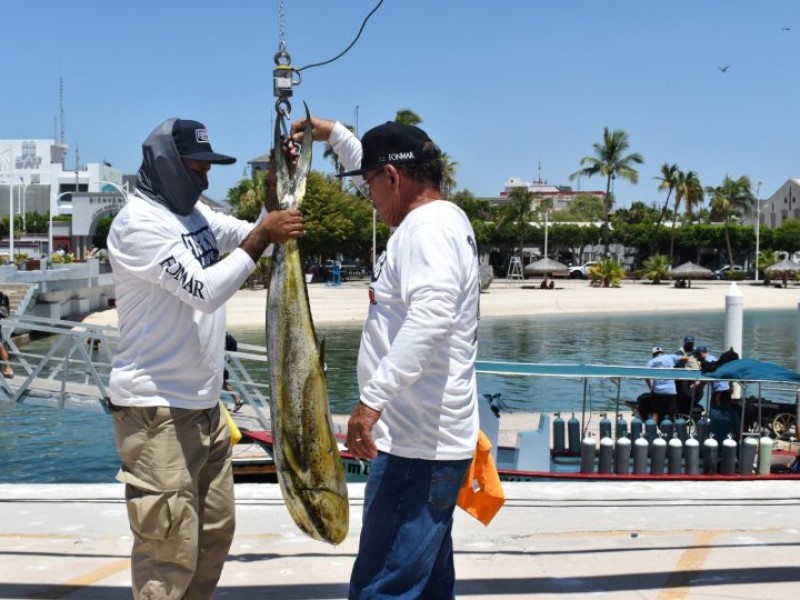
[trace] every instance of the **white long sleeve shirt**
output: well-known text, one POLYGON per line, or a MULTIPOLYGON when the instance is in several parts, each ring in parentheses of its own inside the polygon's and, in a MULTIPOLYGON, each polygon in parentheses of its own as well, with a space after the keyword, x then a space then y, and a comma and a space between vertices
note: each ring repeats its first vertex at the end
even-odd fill
MULTIPOLYGON (((440 200, 427 203, 411 211, 393 233, 374 268, 370 290, 370 307, 363 331, 357 367, 361 402, 383 413, 372 431, 378 450, 399 456, 432 460, 470 459, 475 451, 478 432, 477 386, 474 367, 477 351, 477 332, 479 313, 479 280, 476 242, 470 223, 463 211, 448 201, 440 200)), ((337 122, 329 141, 347 170, 360 166, 361 146, 357 139, 337 122)))
POLYGON ((139 194, 130 194, 124 207, 114 219, 108 240, 109 259, 113 269, 120 336, 119 344, 113 362, 109 388, 111 401, 118 406, 167 406, 190 409, 210 408, 218 402, 224 366, 224 339, 226 324, 224 304, 241 286, 255 266, 249 255, 237 247, 253 228, 252 224, 213 211, 200 203, 186 218, 139 194), (219 257, 230 252, 223 261, 219 257))

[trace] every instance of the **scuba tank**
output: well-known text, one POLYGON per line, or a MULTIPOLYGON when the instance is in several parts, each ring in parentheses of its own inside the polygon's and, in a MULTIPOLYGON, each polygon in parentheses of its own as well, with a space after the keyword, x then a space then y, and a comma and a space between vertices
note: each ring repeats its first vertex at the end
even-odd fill
POLYGON ((683 416, 679 416, 675 421, 675 429, 678 437, 681 442, 684 446, 688 438, 688 422, 683 416))
POLYGON ((673 437, 673 423, 668 417, 664 417, 660 424, 660 429, 663 437, 668 440, 673 437))
POLYGON ((695 475, 699 474, 699 451, 700 445, 696 438, 693 436, 686 440, 684 447, 684 451, 686 458, 686 474, 695 475))
POLYGON ((592 436, 590 432, 581 442, 580 449, 580 472, 583 474, 594 472, 594 463, 596 450, 594 438, 592 436))
POLYGON ((630 428, 631 434, 631 438, 634 442, 639 439, 643 430, 643 423, 641 419, 634 413, 631 417, 630 428))
POLYGON ((647 473, 647 464, 649 448, 649 444, 647 439, 644 435, 640 435, 634 442, 633 455, 634 453, 634 474, 641 475, 647 473))
POLYGON ((713 475, 717 473, 718 465, 718 454, 719 450, 717 441, 714 439, 713 434, 709 432, 708 436, 703 445, 704 461, 704 467, 703 472, 707 475, 713 475))
POLYGON ((668 447, 668 473, 671 475, 677 475, 681 473, 682 466, 683 444, 680 438, 675 434, 672 439, 669 440, 668 447))
POLYGON ((733 475, 736 471, 736 464, 737 444, 730 434, 722 443, 721 460, 721 466, 720 473, 724 475, 733 475))
POLYGON ((616 423, 616 439, 620 439, 626 437, 628 428, 627 423, 621 413, 618 413, 616 423))
POLYGON ((629 438, 626 435, 617 440, 615 448, 614 472, 618 475, 628 475, 630 467, 631 443, 629 438))
POLYGON ((561 412, 555 413, 555 418, 553 422, 553 449, 555 454, 563 454, 566 448, 565 431, 565 423, 561 416, 561 412))
POLYGON ((575 417, 575 413, 573 413, 571 418, 567 421, 568 437, 568 442, 569 452, 576 455, 580 453, 581 449, 580 432, 580 421, 575 417))
POLYGON ((739 475, 751 475, 753 472, 756 455, 759 445, 759 441, 753 436, 747 436, 741 444, 741 454, 739 464, 739 475))
POLYGON ((599 423, 599 435, 601 439, 607 437, 611 438, 611 421, 607 417, 607 413, 601 413, 601 419, 599 423))
POLYGON ((771 457, 773 445, 772 439, 764 432, 759 440, 758 459, 758 475, 768 475, 771 471, 771 457))
POLYGON ((657 436, 657 425, 656 421, 652 418, 648 418, 644 423, 645 437, 647 439, 648 443, 652 445, 655 440, 657 436))
POLYGON ((652 475, 664 475, 665 460, 667 445, 666 441, 659 435, 653 442, 651 449, 651 460, 650 471, 652 475))
POLYGON ((602 437, 599 444, 599 460, 598 473, 603 474, 612 474, 613 470, 613 460, 614 442, 610 436, 602 437))
POLYGON ((710 420, 707 413, 703 412, 701 417, 697 424, 696 428, 698 441, 701 446, 704 445, 709 436, 710 430, 710 420))

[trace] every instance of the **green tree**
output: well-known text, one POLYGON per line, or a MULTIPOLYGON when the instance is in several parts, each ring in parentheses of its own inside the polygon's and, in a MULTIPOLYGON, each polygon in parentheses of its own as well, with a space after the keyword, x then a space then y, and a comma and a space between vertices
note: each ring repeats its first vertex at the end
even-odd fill
POLYGON ((400 123, 407 125, 417 126, 422 123, 422 118, 415 112, 408 108, 404 108, 397 111, 394 119, 395 122, 400 123))
POLYGON ((662 279, 669 279, 669 269, 670 263, 668 257, 660 254, 656 254, 647 259, 643 264, 643 276, 651 280, 653 284, 660 284, 662 279))
POLYGON ((267 171, 257 171, 253 178, 247 178, 240 180, 236 186, 228 190, 227 200, 231 207, 231 211, 232 215, 240 219, 253 222, 257 219, 264 205, 266 190, 267 171))
POLYGON ((720 186, 706 188, 706 192, 711 196, 710 206, 712 219, 724 222, 725 238, 729 264, 734 265, 734 260, 731 239, 731 231, 730 224, 732 220, 749 215, 755 206, 755 197, 751 189, 751 182, 746 175, 734 180, 727 175, 720 186))
MULTIPOLYGON (((678 175, 680 171, 677 164, 672 164, 664 163, 661 168, 661 175, 654 178, 660 181, 658 188, 660 190, 667 190, 667 196, 663 206, 657 217, 656 224, 656 234, 657 234, 664 216, 666 215, 669 205, 670 198, 678 183, 678 175)), ((652 247, 652 251, 655 252, 655 247, 652 247)), ((674 227, 674 218, 673 225, 674 227)))
POLYGON ((592 222, 601 221, 604 217, 603 200, 592 194, 586 193, 580 193, 571 201, 567 210, 556 213, 557 220, 584 221, 592 222))
POLYGON ((458 162, 452 160, 447 152, 442 152, 441 158, 442 164, 442 193, 445 199, 451 199, 452 192, 456 185, 456 167, 458 166, 458 162))
POLYGON ((772 247, 776 250, 782 250, 791 253, 800 250, 800 221, 793 219, 786 219, 779 228, 775 229, 772 235, 773 236, 772 247))
POLYGON ((591 177, 595 175, 603 175, 606 179, 606 186, 604 206, 604 228, 603 232, 604 252, 608 256, 609 246, 610 215, 612 206, 612 183, 618 176, 634 184, 638 183, 638 172, 632 165, 641 164, 645 161, 639 153, 626 154, 629 146, 628 134, 622 130, 617 130, 610 132, 607 126, 604 128, 603 141, 592 144, 596 155, 583 157, 579 162, 583 168, 570 175, 570 181, 579 177, 591 177))
POLYGON ((618 287, 621 280, 624 276, 624 271, 621 265, 613 259, 604 259, 589 268, 589 273, 590 285, 600 287, 618 287))
POLYGON ((671 265, 674 255, 675 229, 678 218, 678 211, 682 200, 686 207, 686 214, 691 218, 693 207, 702 202, 703 196, 703 189, 697 174, 693 171, 684 172, 678 170, 675 188, 675 200, 670 237, 670 246, 669 261, 671 265))
POLYGON ((534 218, 533 202, 534 196, 527 188, 521 187, 517 187, 512 190, 509 195, 510 202, 503 207, 500 219, 500 225, 505 226, 513 223, 519 250, 521 257, 526 235, 530 229, 530 223, 534 218))

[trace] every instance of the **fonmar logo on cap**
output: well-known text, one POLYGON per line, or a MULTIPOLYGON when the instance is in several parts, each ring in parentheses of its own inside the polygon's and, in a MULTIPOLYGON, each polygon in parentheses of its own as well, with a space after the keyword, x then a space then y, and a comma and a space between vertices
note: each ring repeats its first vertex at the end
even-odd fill
POLYGON ((209 143, 209 139, 207 129, 203 128, 195 129, 195 138, 197 142, 204 143, 209 143))
POLYGON ((395 122, 388 122, 371 129, 365 133, 361 140, 363 153, 360 168, 340 174, 339 177, 361 175, 366 172, 388 164, 397 164, 421 162, 438 157, 436 153, 425 152, 426 145, 431 141, 427 133, 417 127, 395 122))

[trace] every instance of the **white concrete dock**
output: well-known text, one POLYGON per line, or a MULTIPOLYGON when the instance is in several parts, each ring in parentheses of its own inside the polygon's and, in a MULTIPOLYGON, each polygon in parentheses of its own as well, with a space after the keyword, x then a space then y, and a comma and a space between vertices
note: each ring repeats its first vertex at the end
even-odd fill
MULTIPOLYGON (((485 599, 587 597, 623 599, 716 599, 797 598, 800 581, 800 479, 793 481, 707 482, 558 482, 505 484, 507 504, 488 528, 458 509, 454 531, 459 598, 485 599)), ((120 484, 52 485, 0 484, 0 599, 117 599, 130 597, 128 556, 131 542, 120 484)), ((351 531, 344 543, 336 548, 310 539, 297 530, 283 505, 277 484, 236 484, 238 529, 216 598, 224 599, 345 599, 348 578, 357 547, 364 485, 351 483, 351 531)))

